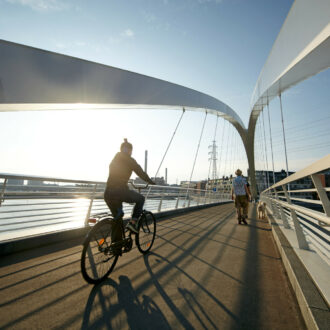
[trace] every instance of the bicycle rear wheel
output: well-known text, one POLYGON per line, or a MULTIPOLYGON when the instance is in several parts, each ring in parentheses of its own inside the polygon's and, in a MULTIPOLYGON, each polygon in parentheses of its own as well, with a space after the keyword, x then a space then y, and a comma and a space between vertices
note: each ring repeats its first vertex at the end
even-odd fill
POLYGON ((118 255, 114 255, 110 247, 111 243, 112 221, 109 219, 103 219, 93 227, 87 236, 83 244, 83 248, 81 258, 81 271, 84 278, 88 283, 95 284, 100 282, 108 276, 114 268, 118 259, 118 255))
POLYGON ((150 251, 155 239, 156 229, 156 222, 154 216, 151 212, 145 212, 147 211, 143 212, 139 220, 138 231, 136 235, 136 244, 138 248, 138 249, 141 253, 145 254, 150 251))

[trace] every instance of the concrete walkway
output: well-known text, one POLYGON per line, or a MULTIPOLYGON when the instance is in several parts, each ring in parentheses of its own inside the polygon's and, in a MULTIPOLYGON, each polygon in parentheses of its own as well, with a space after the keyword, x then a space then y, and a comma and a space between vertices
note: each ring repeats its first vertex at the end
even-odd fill
POLYGON ((76 241, 55 244, 42 249, 26 251, 0 258, 0 329, 7 329, 169 329, 304 329, 305 327, 284 271, 267 222, 255 218, 255 209, 251 207, 251 218, 249 226, 237 225, 233 205, 226 204, 159 221, 156 240, 151 253, 144 257, 136 249, 120 258, 114 271, 109 279, 94 287, 85 283, 80 273, 80 263, 81 245, 76 241))

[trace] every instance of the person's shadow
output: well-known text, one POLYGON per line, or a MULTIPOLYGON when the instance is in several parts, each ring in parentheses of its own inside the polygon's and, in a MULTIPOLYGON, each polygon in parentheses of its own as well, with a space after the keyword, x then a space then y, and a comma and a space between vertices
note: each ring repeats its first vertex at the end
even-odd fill
POLYGON ((111 279, 106 280, 93 288, 89 296, 85 309, 81 329, 93 329, 104 328, 108 329, 119 328, 126 328, 128 324, 129 329, 170 329, 169 324, 157 305, 150 297, 143 295, 142 299, 138 297, 132 286, 131 282, 127 276, 119 276, 119 284, 111 279))

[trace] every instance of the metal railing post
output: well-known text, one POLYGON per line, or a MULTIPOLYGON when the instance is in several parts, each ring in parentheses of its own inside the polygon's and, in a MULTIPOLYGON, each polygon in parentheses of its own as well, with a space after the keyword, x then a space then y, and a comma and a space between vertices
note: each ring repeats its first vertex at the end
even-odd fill
POLYGON ((188 193, 188 197, 187 195, 188 199, 188 206, 187 206, 189 209, 190 205, 190 199, 191 201, 190 196, 190 190, 188 193))
MULTIPOLYGON (((284 227, 285 228, 290 229, 290 225, 289 224, 285 213, 283 209, 283 208, 279 202, 278 205, 278 206, 280 210, 280 217, 282 220, 284 227)), ((278 198, 278 194, 275 188, 274 192, 275 191, 276 200, 279 201, 280 201, 279 196, 278 198)))
POLYGON ((4 181, 2 189, 0 196, 0 207, 4 201, 4 195, 8 179, 6 178, 4 181))
POLYGON ((97 185, 98 184, 95 184, 93 192, 91 198, 88 210, 86 215, 85 222, 85 226, 89 225, 88 224, 88 219, 89 219, 92 208, 93 203, 96 191, 97 185))
POLYGON ((158 212, 162 211, 161 210, 163 200, 164 196, 164 190, 161 195, 161 197, 158 208, 158 212))
POLYGON ((180 197, 180 188, 178 191, 178 195, 175 208, 176 210, 178 208, 180 197))
POLYGON ((272 195, 270 197, 271 201, 271 205, 274 216, 275 217, 279 218, 280 217, 278 213, 278 210, 277 205, 275 201, 276 200, 275 189, 273 191, 275 192, 270 194, 272 195), (273 195, 274 194, 274 197, 273 195))
MULTIPOLYGON (((295 210, 291 209, 290 208, 291 215, 294 225, 299 248, 302 249, 309 250, 309 247, 305 237, 304 233, 300 224, 297 216, 295 210)), ((281 185, 283 190, 288 204, 292 205, 292 202, 289 195, 285 185, 281 185)))
MULTIPOLYGON (((325 213, 329 218, 330 216, 330 203, 326 192, 322 185, 321 181, 318 175, 317 174, 313 174, 312 173, 311 178, 316 189, 320 200, 322 204, 325 213)), ((325 226, 325 225, 329 226, 328 225, 320 221, 318 221, 320 225, 325 226)))

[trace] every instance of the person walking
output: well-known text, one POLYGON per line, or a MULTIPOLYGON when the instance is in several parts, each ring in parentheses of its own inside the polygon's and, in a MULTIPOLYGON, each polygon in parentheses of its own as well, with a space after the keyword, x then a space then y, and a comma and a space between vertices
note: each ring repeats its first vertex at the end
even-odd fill
POLYGON ((246 183, 246 181, 242 176, 242 171, 238 168, 235 173, 237 177, 233 179, 232 188, 232 200, 235 200, 235 206, 237 210, 237 216, 238 224, 242 223, 247 224, 246 220, 248 216, 248 201, 251 197, 251 195, 246 183))

